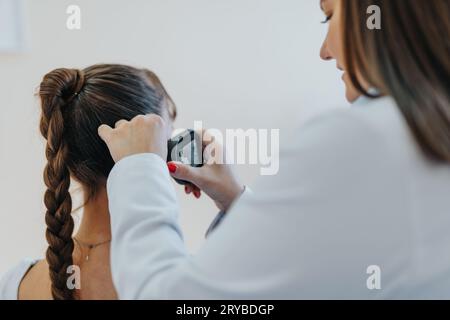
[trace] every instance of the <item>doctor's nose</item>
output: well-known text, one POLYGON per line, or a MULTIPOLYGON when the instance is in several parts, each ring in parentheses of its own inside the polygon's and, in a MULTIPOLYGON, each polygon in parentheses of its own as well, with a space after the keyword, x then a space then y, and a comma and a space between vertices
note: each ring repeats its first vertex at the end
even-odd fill
POLYGON ((321 59, 325 60, 326 61, 332 60, 333 58, 329 51, 327 47, 327 40, 325 39, 320 50, 320 55, 321 59))

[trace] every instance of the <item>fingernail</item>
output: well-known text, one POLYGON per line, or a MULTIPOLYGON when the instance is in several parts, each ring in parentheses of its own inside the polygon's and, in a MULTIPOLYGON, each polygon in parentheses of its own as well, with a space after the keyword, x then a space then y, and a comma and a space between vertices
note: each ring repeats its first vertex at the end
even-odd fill
POLYGON ((173 163, 168 163, 167 165, 169 170, 171 173, 175 173, 177 169, 177 166, 173 163))

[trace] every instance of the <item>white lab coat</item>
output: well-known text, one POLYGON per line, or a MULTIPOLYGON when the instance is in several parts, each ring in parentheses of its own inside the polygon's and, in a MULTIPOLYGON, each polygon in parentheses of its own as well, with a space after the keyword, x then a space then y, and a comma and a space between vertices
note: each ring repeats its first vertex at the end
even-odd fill
POLYGON ((302 126, 290 145, 284 147, 280 156, 280 169, 277 175, 264 178, 238 201, 195 256, 187 255, 178 221, 179 208, 173 184, 164 161, 154 154, 141 154, 125 158, 117 163, 110 174, 107 184, 112 227, 112 276, 120 298, 125 299, 307 299, 450 298, 450 165, 431 163, 420 151, 403 118, 391 98, 382 98, 372 101, 361 98, 354 107, 327 113, 302 126))

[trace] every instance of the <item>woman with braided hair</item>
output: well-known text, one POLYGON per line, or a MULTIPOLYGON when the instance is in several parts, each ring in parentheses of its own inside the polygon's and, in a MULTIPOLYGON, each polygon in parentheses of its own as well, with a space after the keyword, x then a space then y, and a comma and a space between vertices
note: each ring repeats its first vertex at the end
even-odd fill
POLYGON ((176 115, 175 105, 155 75, 149 71, 122 65, 94 65, 83 70, 67 69, 56 69, 45 75, 40 85, 39 93, 42 109, 40 124, 40 131, 47 142, 45 154, 48 161, 44 171, 44 181, 47 188, 44 197, 47 246, 46 260, 36 261, 25 261, 6 275, 0 286, 0 297, 8 299, 55 299, 59 300, 82 299, 117 299, 111 277, 109 251, 111 236, 106 187, 106 179, 114 164, 106 145, 97 134, 97 129, 103 122, 113 126, 121 119, 131 119, 140 114, 158 114, 170 122, 176 115), (72 180, 81 186, 84 196, 83 216, 78 231, 74 236, 74 227, 72 199, 69 189, 72 180), (70 276, 80 270, 79 279, 70 276))

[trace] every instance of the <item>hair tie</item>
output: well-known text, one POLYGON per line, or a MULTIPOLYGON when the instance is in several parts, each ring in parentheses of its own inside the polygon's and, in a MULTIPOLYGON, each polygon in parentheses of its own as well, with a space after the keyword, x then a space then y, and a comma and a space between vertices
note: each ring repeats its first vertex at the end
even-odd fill
POLYGON ((83 71, 78 69, 76 70, 77 74, 77 81, 76 83, 74 96, 78 96, 80 92, 81 92, 84 87, 85 83, 85 76, 83 71))
POLYGON ((84 87, 85 83, 85 79, 84 72, 81 70, 76 69, 76 78, 74 88, 74 93, 69 98, 66 102, 66 104, 70 104, 81 92, 84 87))

